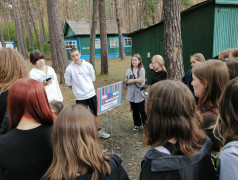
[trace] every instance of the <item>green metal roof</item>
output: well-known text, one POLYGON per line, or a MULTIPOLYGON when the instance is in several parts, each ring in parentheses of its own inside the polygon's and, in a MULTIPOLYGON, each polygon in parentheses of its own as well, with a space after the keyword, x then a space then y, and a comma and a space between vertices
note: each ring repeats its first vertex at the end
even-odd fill
POLYGON ((216 0, 216 4, 227 4, 234 5, 238 5, 238 0, 216 0))
MULTIPOLYGON (((75 35, 90 35, 91 27, 91 21, 87 20, 67 20, 65 21, 64 32, 64 36, 68 36, 67 37, 75 35)), ((106 29, 107 27, 107 34, 113 35, 114 34, 118 34, 118 29, 116 21, 112 20, 107 20, 106 25, 107 23, 106 29)), ((100 30, 99 21, 98 22, 96 32, 97 35, 100 34, 100 30)), ((122 35, 123 34, 127 34, 126 30, 123 28, 121 28, 122 35)))

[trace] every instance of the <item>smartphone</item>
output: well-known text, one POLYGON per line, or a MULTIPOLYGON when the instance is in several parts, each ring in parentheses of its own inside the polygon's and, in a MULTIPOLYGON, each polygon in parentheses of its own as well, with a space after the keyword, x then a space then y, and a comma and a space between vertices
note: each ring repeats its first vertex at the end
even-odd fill
POLYGON ((50 78, 47 78, 46 81, 47 81, 51 80, 51 76, 50 78))

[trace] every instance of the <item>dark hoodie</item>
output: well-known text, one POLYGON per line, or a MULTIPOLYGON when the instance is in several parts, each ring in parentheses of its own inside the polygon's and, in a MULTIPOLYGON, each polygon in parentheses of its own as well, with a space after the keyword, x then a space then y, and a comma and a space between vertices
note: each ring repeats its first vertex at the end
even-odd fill
POLYGON ((149 149, 144 158, 141 164, 140 180, 156 180, 160 179, 165 180, 216 180, 217 176, 213 165, 211 160, 210 153, 210 148, 212 147, 212 143, 210 139, 207 139, 204 144, 202 148, 194 155, 190 157, 185 155, 173 155, 163 152, 161 152, 154 148, 149 149))

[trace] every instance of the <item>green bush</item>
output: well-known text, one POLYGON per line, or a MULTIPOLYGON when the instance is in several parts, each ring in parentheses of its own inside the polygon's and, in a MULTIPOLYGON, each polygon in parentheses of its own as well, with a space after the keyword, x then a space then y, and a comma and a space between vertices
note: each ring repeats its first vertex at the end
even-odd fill
POLYGON ((181 4, 185 7, 188 8, 192 6, 194 4, 190 1, 192 0, 181 0, 181 4))
POLYGON ((46 56, 50 54, 50 47, 49 43, 45 42, 46 43, 42 43, 44 44, 42 45, 45 56, 46 56))

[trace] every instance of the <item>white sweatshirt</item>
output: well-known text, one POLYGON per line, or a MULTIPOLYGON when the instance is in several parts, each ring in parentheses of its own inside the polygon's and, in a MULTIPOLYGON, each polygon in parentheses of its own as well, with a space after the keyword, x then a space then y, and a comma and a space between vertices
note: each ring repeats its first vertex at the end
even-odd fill
POLYGON ((88 99, 96 95, 93 83, 94 80, 95 82, 95 73, 92 65, 84 60, 82 60, 82 64, 80 65, 78 65, 73 62, 67 67, 64 75, 65 81, 66 86, 72 86, 73 92, 76 98, 76 100, 83 100, 88 99))
POLYGON ((57 76, 53 68, 48 66, 47 67, 47 72, 46 74, 42 71, 36 68, 32 68, 30 72, 29 73, 29 78, 35 79, 36 80, 40 82, 43 82, 45 79, 50 78, 51 78, 51 83, 49 85, 45 86, 45 90, 47 95, 48 101, 49 102, 53 101, 54 100, 62 102, 63 101, 63 97, 58 83, 57 76))

